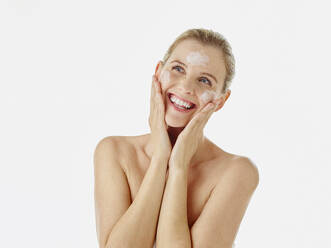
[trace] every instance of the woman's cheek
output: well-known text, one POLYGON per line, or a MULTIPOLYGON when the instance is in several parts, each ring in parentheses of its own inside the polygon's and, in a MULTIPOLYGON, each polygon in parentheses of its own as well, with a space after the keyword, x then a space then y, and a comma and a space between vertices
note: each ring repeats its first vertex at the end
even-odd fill
POLYGON ((200 101, 204 104, 205 104, 216 99, 216 94, 215 92, 210 90, 207 90, 203 92, 200 96, 200 101))
POLYGON ((160 75, 160 83, 161 81, 162 88, 166 88, 166 87, 170 82, 170 72, 167 70, 163 70, 160 75))

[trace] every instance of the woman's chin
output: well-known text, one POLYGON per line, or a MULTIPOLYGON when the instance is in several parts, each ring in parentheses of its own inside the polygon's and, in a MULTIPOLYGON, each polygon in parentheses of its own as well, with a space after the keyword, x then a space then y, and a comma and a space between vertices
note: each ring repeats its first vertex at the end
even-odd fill
POLYGON ((187 120, 174 120, 173 118, 169 118, 166 114, 165 120, 166 124, 171 127, 185 127, 187 124, 187 120))

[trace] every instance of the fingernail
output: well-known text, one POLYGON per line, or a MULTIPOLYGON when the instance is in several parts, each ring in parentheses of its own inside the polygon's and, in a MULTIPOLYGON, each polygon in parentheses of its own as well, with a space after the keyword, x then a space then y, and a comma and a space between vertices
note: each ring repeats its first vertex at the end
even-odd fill
POLYGON ((207 110, 211 110, 214 106, 214 104, 213 103, 209 103, 207 107, 207 110))

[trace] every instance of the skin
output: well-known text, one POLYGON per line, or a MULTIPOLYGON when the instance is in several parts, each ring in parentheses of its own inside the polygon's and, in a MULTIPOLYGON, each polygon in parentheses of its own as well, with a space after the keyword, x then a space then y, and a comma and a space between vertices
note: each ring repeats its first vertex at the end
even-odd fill
POLYGON ((96 199, 97 229, 100 244, 107 243, 116 246, 124 241, 131 242, 126 246, 131 248, 138 239, 142 247, 150 247, 154 233, 154 224, 157 229, 157 248, 170 247, 190 248, 192 240, 193 247, 213 247, 230 248, 251 196, 258 183, 258 173, 253 164, 245 157, 229 153, 223 150, 203 135, 203 129, 211 116, 222 108, 230 95, 230 89, 224 95, 220 94, 225 79, 225 68, 220 51, 214 47, 204 46, 193 40, 185 40, 178 44, 165 64, 160 61, 157 65, 152 80, 149 123, 151 132, 145 135, 133 136, 114 136, 104 139, 95 151, 96 199), (196 104, 196 108, 184 114, 175 110, 171 105, 167 95, 170 92, 196 104), (193 52, 209 57, 202 63, 187 64, 186 57, 193 52), (187 65, 174 68, 173 60, 178 60, 187 65), (210 77, 200 74, 207 71, 216 78, 217 82, 210 77), (214 97, 201 97, 207 93, 214 97), (117 164, 122 168, 123 172, 118 169, 117 164), (207 78, 212 84, 207 84, 207 78), (110 175, 116 175, 116 180, 110 175))
MULTIPOLYGON (((195 120, 194 118, 198 115, 209 102, 215 104, 215 108, 204 117, 203 123, 198 132, 191 136, 193 140, 197 141, 196 147, 189 153, 188 157, 192 156, 191 161, 193 165, 200 161, 206 160, 206 154, 211 145, 201 133, 204 126, 212 114, 220 110, 224 105, 231 93, 231 89, 220 97, 214 99, 210 99, 206 102, 202 96, 209 92, 213 95, 220 96, 226 73, 225 65, 222 59, 222 54, 219 49, 209 46, 204 46, 194 40, 184 40, 176 47, 167 61, 164 66, 160 60, 156 67, 155 77, 160 80, 162 95, 164 100, 165 114, 165 121, 167 126, 167 130, 172 146, 174 146, 178 137, 191 120, 195 120), (168 92, 174 93, 187 100, 196 104, 195 108, 187 114, 183 114, 177 111, 171 106, 167 97, 168 92), (203 56, 208 56, 208 61, 205 60, 201 65, 187 63, 186 58, 192 54, 198 52, 203 56), (216 78, 217 82, 211 77, 201 74, 203 71, 213 75, 216 78), (171 61, 177 60, 186 65, 171 61), (168 76, 162 76, 167 72, 168 76), (167 80, 161 81, 161 78, 167 80), (211 84, 207 83, 209 79, 211 84)), ((147 142, 145 149, 148 156, 151 157, 153 149, 153 142, 147 142)), ((195 127, 194 123, 191 123, 190 128, 195 127)), ((183 137, 182 143, 187 142, 183 137)), ((179 146, 177 144, 176 151, 179 146)), ((189 151, 183 151, 184 153, 189 151)))

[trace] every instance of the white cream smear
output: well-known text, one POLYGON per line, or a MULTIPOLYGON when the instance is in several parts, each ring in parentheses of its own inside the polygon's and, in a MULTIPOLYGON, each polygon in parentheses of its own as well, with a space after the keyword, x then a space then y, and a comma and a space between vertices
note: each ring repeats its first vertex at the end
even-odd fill
POLYGON ((170 72, 166 70, 164 70, 161 72, 160 79, 161 83, 166 84, 168 84, 170 81, 170 72))
POLYGON ((205 93, 204 91, 200 97, 200 100, 204 103, 206 103, 210 101, 215 99, 216 97, 216 93, 210 90, 206 90, 205 93))
POLYGON ((206 66, 209 61, 209 57, 205 55, 203 55, 199 52, 191 52, 187 55, 186 60, 186 62, 191 65, 199 65, 206 66))
POLYGON ((207 90, 201 94, 200 99, 204 104, 210 101, 217 100, 215 99, 220 99, 220 95, 215 92, 210 90, 207 90))
MULTIPOLYGON (((209 57, 206 55, 204 55, 197 51, 193 51, 188 54, 186 58, 186 62, 191 65, 196 66, 207 66, 209 61, 209 57)), ((217 93, 211 90, 207 90, 201 94, 200 99, 204 104, 210 101, 217 99, 219 96, 217 93)))

